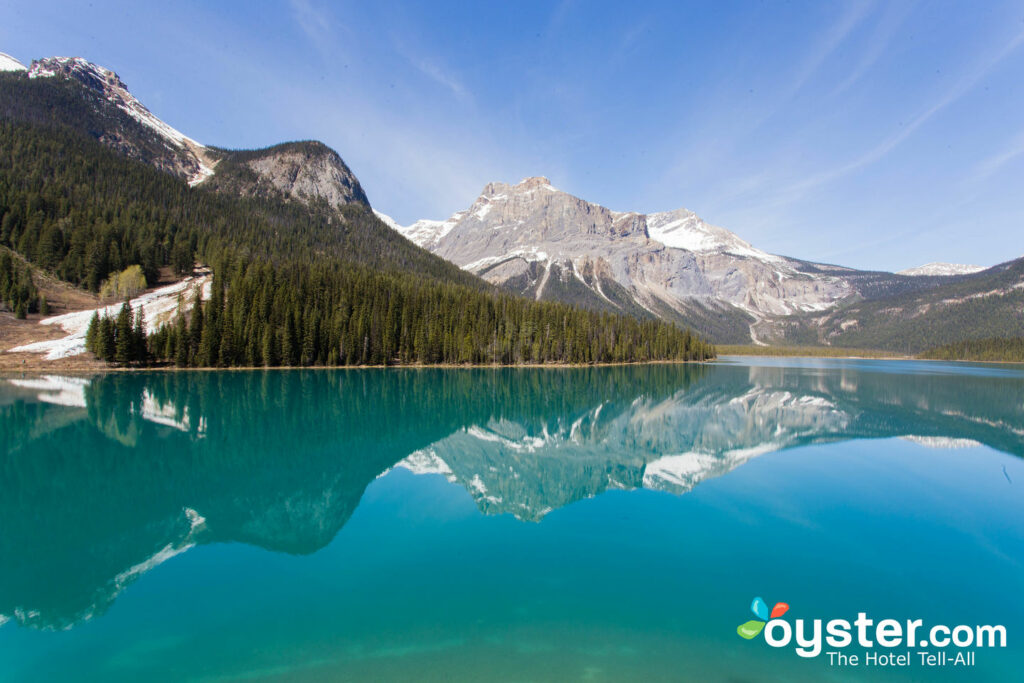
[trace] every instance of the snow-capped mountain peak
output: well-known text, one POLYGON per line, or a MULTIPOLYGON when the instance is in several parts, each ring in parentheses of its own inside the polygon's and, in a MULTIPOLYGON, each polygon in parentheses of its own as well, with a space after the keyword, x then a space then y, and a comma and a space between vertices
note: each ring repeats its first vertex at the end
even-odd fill
POLYGON ((151 113, 128 89, 115 72, 79 57, 50 57, 33 61, 28 71, 29 78, 48 78, 60 76, 74 79, 99 93, 136 121, 157 134, 170 147, 181 152, 194 163, 190 164, 188 181, 193 186, 213 175, 213 162, 209 157, 205 146, 186 136, 151 113))
POLYGON ((445 220, 439 220, 421 219, 408 226, 402 226, 389 216, 375 209, 374 214, 388 226, 419 246, 432 250, 437 244, 457 223, 467 212, 460 212, 445 220))
POLYGON ((823 310, 853 293, 848 284, 828 274, 801 272, 799 262, 762 251, 726 229, 710 225, 688 209, 656 213, 613 211, 555 188, 547 177, 527 177, 516 184, 490 182, 468 208, 444 220, 422 220, 404 227, 385 220, 408 239, 467 270, 516 293, 538 299, 559 300, 617 312, 646 312, 675 319, 708 315, 719 321, 730 315, 733 327, 744 326, 763 316, 823 310))
POLYGON ((987 267, 975 265, 934 262, 917 267, 898 271, 898 274, 912 276, 943 276, 964 275, 982 271, 987 267))
POLYGON ((18 60, 10 55, 0 52, 0 71, 26 71, 27 67, 18 60))

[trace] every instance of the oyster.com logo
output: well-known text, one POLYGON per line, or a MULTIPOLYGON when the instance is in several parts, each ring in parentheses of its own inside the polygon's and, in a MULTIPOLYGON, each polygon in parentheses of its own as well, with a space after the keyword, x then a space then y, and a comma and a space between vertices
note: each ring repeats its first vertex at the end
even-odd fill
POLYGON ((824 654, 830 666, 910 666, 918 663, 924 667, 961 666, 971 667, 975 665, 976 649, 1006 648, 1007 633, 1005 626, 988 624, 926 625, 923 619, 873 619, 864 612, 857 612, 855 618, 839 618, 827 620, 798 618, 791 622, 782 618, 790 609, 790 604, 778 601, 770 611, 762 597, 755 597, 749 608, 756 618, 737 626, 737 634, 748 641, 762 635, 766 644, 774 648, 793 647, 797 655, 804 658, 815 658, 824 654), (858 652, 850 652, 847 648, 859 648, 858 652))
POLYGON ((770 612, 765 601, 760 597, 755 597, 751 604, 751 612, 759 618, 755 620, 750 620, 740 625, 737 629, 737 633, 744 639, 750 640, 759 635, 769 620, 778 618, 784 615, 789 609, 789 604, 782 602, 777 602, 770 612))

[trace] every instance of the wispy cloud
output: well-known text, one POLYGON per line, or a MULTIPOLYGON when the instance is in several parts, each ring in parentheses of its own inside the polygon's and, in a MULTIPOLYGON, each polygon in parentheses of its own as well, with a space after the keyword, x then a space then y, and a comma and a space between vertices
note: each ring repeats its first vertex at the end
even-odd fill
POLYGON ((641 40, 650 30, 653 20, 649 17, 644 17, 630 26, 622 32, 621 37, 616 46, 611 52, 609 58, 609 62, 617 62, 623 59, 641 40))
POLYGON ((1021 32, 1000 49, 979 62, 971 71, 966 74, 951 88, 944 93, 931 105, 898 131, 862 155, 847 163, 812 175, 784 189, 782 193, 798 195, 805 191, 832 181, 852 172, 870 165, 882 159, 915 133, 919 128, 949 106, 966 95, 987 75, 1024 43, 1024 32, 1021 32))
POLYGON ((858 61, 847 77, 838 83, 831 92, 832 97, 839 95, 863 78, 878 61, 893 42, 899 29, 914 8, 914 3, 891 3, 886 5, 880 19, 876 22, 868 38, 866 47, 862 52, 858 61))
MULTIPOLYGON (((693 168, 712 167, 750 146, 752 136, 768 122, 792 105, 795 98, 867 17, 871 9, 870 3, 859 3, 851 6, 834 19, 805 52, 801 60, 776 84, 766 90, 771 93, 768 100, 759 108, 752 104, 750 114, 731 121, 724 130, 716 120, 725 106, 734 106, 736 100, 734 95, 706 97, 706 101, 719 103, 706 109, 714 117, 704 122, 702 138, 690 141, 674 162, 670 164, 660 179, 660 187, 678 186, 680 179, 689 177, 693 168)), ((710 204, 722 204, 726 199, 735 199, 738 185, 743 185, 744 191, 756 189, 751 182, 738 182, 733 176, 724 183, 725 189, 719 192, 719 196, 710 200, 710 204)), ((777 177, 777 173, 755 172, 752 177, 761 180, 777 177)), ((728 89, 732 84, 732 79, 723 78, 721 87, 728 89)), ((688 130, 681 133, 684 138, 688 130)))
POLYGON ((546 32, 550 34, 560 29, 577 3, 577 0, 561 0, 554 8, 547 22, 546 32))
POLYGON ((311 44, 315 47, 322 57, 327 57, 336 43, 333 39, 335 27, 329 13, 324 9, 315 5, 309 0, 289 0, 291 14, 298 26, 311 44))
POLYGON ((855 5, 843 14, 833 23, 814 47, 796 69, 795 74, 788 85, 783 88, 782 102, 787 101, 797 94, 806 83, 818 72, 828 59, 849 37, 869 14, 873 3, 865 2, 855 5))
POLYGON ((1024 129, 1007 142, 1001 150, 976 164, 969 178, 970 183, 982 183, 996 174, 1005 166, 1020 157, 1024 155, 1024 129))
POLYGON ((459 78, 452 72, 442 68, 436 63, 425 58, 406 55, 408 62, 421 73, 450 91, 460 102, 469 103, 473 99, 471 94, 459 78))

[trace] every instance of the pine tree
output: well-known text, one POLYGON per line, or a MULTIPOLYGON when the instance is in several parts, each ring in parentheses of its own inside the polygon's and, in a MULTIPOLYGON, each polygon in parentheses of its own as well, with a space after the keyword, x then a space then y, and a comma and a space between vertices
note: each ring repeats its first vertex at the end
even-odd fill
POLYGON ((102 360, 109 362, 114 361, 115 349, 115 325, 113 319, 105 315, 100 322, 99 329, 99 333, 97 337, 97 346, 96 355, 102 360))
POLYGON ((134 348, 132 332, 133 330, 133 320, 132 309, 129 302, 126 299, 119 312, 116 320, 115 329, 115 336, 114 343, 115 345, 114 356, 115 361, 122 364, 129 364, 134 358, 134 348))
POLYGON ((262 356, 264 364, 269 367, 275 366, 280 363, 277 346, 277 337, 275 328, 269 324, 264 327, 262 342, 262 356))
POLYGON ((146 328, 144 309, 140 306, 135 317, 131 340, 132 348, 132 360, 139 363, 145 363, 148 359, 146 328))
POLYGON ((100 321, 99 314, 97 311, 92 317, 88 326, 85 339, 85 346, 86 350, 98 355, 97 352, 97 338, 99 333, 100 321))

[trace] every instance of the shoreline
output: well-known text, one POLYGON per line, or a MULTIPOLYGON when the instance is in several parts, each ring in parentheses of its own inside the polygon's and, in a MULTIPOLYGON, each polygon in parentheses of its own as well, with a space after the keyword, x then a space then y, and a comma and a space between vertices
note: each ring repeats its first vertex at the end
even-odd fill
POLYGON ((645 365, 681 365, 714 363, 720 357, 704 360, 663 360, 607 363, 534 363, 512 364, 403 364, 381 365, 345 365, 331 366, 321 365, 299 366, 275 366, 197 367, 158 366, 148 367, 78 367, 60 368, 47 366, 51 361, 42 361, 9 368, 0 366, 0 377, 10 374, 39 374, 90 375, 108 373, 177 372, 231 372, 329 370, 405 369, 571 369, 638 366, 645 365))
MULTIPOLYGON (((807 353, 741 353, 727 351, 707 360, 659 360, 628 362, 590 363, 453 364, 449 363, 423 364, 409 364, 279 366, 199 367, 179 367, 172 365, 145 367, 129 367, 109 366, 97 360, 84 358, 63 367, 59 361, 23 358, 23 363, 8 365, 0 362, 0 377, 14 375, 43 375, 47 374, 81 376, 111 373, 222 372, 329 370, 444 369, 548 369, 552 370, 653 365, 697 365, 712 364, 734 358, 795 359, 909 361, 940 363, 973 363, 1003 365, 1024 365, 1021 361, 922 358, 906 355, 834 355, 807 353)), ((0 351, 0 358, 8 353, 0 351)), ((27 352, 24 356, 38 356, 27 352)))
POLYGON ((708 365, 732 358, 796 359, 906 361, 937 363, 973 363, 999 365, 1024 365, 1024 362, 958 359, 954 360, 917 358, 912 356, 830 356, 806 354, 747 354, 727 353, 708 360, 669 360, 582 364, 565 363, 491 364, 397 364, 389 365, 289 366, 201 367, 197 368, 168 366, 138 367, 52 367, 47 364, 53 361, 29 363, 21 366, 0 367, 0 377, 16 375, 54 375, 85 376, 112 373, 230 372, 329 370, 426 370, 431 369, 462 370, 542 369, 555 370, 662 365, 708 365))
POLYGON ((962 359, 946 359, 924 358, 906 355, 876 356, 832 355, 796 354, 756 354, 734 353, 724 353, 719 355, 717 359, 728 358, 791 358, 837 360, 863 360, 896 361, 932 362, 941 363, 972 363, 1006 365, 1024 365, 1024 361, 1010 360, 984 360, 962 359))

